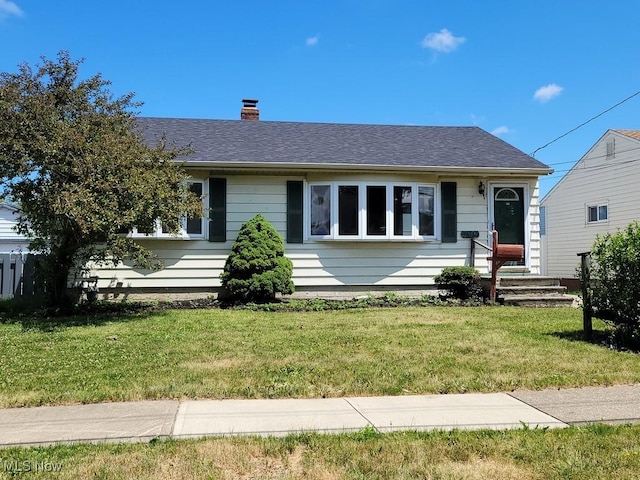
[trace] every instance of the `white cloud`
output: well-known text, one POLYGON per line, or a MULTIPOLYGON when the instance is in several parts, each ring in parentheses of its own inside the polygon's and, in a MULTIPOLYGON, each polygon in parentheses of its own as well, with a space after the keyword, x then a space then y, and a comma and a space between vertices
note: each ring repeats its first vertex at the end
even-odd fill
POLYGON ((500 126, 496 128, 491 132, 491 133, 496 136, 498 136, 509 133, 512 131, 506 126, 500 126))
POLYGON ((317 45, 319 41, 319 37, 318 36, 314 36, 306 39, 306 45, 310 47, 316 46, 317 45))
POLYGON ((486 119, 484 116, 478 115, 471 113, 470 115, 473 125, 477 125, 476 126, 484 122, 486 119))
POLYGON ((466 41, 466 37, 456 37, 447 29, 445 28, 440 30, 440 32, 434 33, 429 33, 423 40, 421 44, 423 48, 428 48, 440 53, 450 53, 457 49, 460 45, 466 41))
POLYGON ((534 94, 533 98, 539 101, 544 103, 560 95, 564 88, 554 83, 538 88, 534 94))
POLYGON ((0 18, 5 18, 11 15, 19 16, 23 16, 23 11, 14 3, 10 1, 6 0, 0 0, 0 18))

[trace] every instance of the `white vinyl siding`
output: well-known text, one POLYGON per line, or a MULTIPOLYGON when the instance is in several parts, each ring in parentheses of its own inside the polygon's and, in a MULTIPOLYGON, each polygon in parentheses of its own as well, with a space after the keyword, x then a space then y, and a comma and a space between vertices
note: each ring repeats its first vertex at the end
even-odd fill
POLYGON ((28 240, 24 237, 20 235, 14 230, 14 226, 17 224, 17 220, 14 208, 0 204, 0 252, 4 253, 21 251, 26 252, 28 249, 28 240))
POLYGON ((574 278, 580 261, 576 254, 590 251, 597 235, 625 228, 630 223, 640 219, 640 191, 637 187, 640 176, 640 141, 609 131, 586 153, 544 199, 546 209, 545 266, 547 275, 569 278, 574 278), (607 220, 589 222, 589 206, 607 206, 607 220), (607 144, 611 145, 615 138, 615 156, 607 155, 607 144))
POLYGON ((529 270, 531 274, 541 274, 541 263, 542 259, 541 242, 540 209, 539 202, 539 186, 537 181, 529 183, 529 191, 528 216, 525 217, 525 237, 528 238, 528 250, 525 250, 525 255, 529 270))
POLYGON ((606 222, 608 219, 608 205, 587 205, 586 211, 587 215, 587 223, 593 223, 606 222))
MULTIPOLYGON (((359 241, 339 242, 307 239, 301 244, 285 244, 285 253, 294 263, 293 279, 296 287, 383 286, 431 286, 435 275, 439 274, 443 267, 469 265, 470 240, 460 238, 460 230, 480 231, 480 241, 488 239, 487 199, 478 193, 477 179, 448 177, 439 179, 428 175, 386 175, 382 176, 374 175, 354 175, 348 179, 353 184, 372 184, 376 182, 398 185, 437 185, 441 181, 457 181, 458 239, 456 243, 424 242, 359 241)), ((286 180, 303 180, 303 177, 227 175, 227 241, 219 243, 197 240, 186 242, 155 240, 143 241, 165 261, 165 268, 159 271, 137 270, 127 266, 99 270, 100 287, 171 288, 212 288, 220 286, 219 276, 222 271, 227 256, 242 224, 260 212, 286 239, 286 180)), ((483 273, 488 273, 487 251, 476 249, 476 267, 483 273)), ((327 174, 309 174, 306 179, 308 185, 326 183, 336 179, 327 174)), ((539 250, 533 238, 539 238, 532 234, 532 249, 539 250)), ((305 209, 310 197, 305 194, 305 209)), ((535 190, 535 180, 532 180, 531 191, 535 190)), ((530 223, 537 226, 537 219, 530 223)))
POLYGON ((5 239, 23 239, 14 229, 14 227, 17 223, 17 217, 14 209, 0 205, 0 238, 5 239))

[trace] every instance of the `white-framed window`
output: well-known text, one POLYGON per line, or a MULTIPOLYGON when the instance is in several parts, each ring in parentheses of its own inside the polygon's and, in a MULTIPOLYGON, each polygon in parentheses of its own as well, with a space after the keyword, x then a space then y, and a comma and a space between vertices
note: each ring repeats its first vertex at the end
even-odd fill
POLYGON ((587 218, 587 223, 597 223, 606 222, 608 219, 608 204, 600 204, 598 205, 587 205, 587 212, 586 210, 587 218))
POLYGON ((334 181, 328 182, 309 183, 307 191, 308 207, 306 212, 307 236, 312 239, 346 240, 435 240, 437 235, 437 184, 420 184, 409 182, 364 182, 334 181))
MULTIPOLYGON (((196 217, 191 217, 186 215, 180 218, 181 229, 178 235, 173 235, 163 228, 161 220, 156 221, 155 227, 152 232, 143 232, 138 230, 138 228, 134 228, 130 235, 135 238, 164 239, 204 239, 206 228, 205 218, 200 216, 196 217)), ((203 198, 206 196, 206 187, 207 183, 203 180, 193 179, 187 182, 190 191, 203 198)))

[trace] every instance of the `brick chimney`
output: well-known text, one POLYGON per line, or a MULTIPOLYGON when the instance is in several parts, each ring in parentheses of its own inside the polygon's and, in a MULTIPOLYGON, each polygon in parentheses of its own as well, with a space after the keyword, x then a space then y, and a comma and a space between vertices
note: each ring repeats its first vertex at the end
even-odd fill
POLYGON ((250 99, 242 99, 243 105, 241 112, 241 120, 255 121, 259 121, 259 111, 257 107, 258 100, 250 99))

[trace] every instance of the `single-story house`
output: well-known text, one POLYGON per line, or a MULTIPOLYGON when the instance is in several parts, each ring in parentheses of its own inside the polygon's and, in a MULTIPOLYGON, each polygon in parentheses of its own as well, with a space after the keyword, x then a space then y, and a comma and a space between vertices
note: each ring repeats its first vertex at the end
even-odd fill
POLYGON ((576 254, 590 251, 597 235, 623 229, 632 222, 640 219, 640 191, 637 186, 640 175, 640 130, 619 130, 609 129, 550 191, 541 202, 545 220, 542 239, 543 253, 542 273, 560 278, 571 288, 578 288, 576 273, 581 260, 576 254))
MULTIPOLYGON (((185 219, 182 235, 172 238, 159 228, 151 234, 132 233, 164 259, 165 269, 154 272, 125 265, 98 271, 100 292, 126 293, 215 292, 220 288, 220 274, 240 226, 258 213, 263 214, 285 238, 285 254, 294 262, 293 278, 297 292, 329 291, 432 290, 434 277, 445 267, 470 265, 471 237, 477 232, 479 241, 489 242, 491 229, 499 230, 499 242, 525 245, 525 261, 511 268, 539 275, 540 269, 538 177, 552 172, 549 167, 498 138, 476 127, 414 126, 284 122, 260 121, 256 101, 246 100, 239 120, 212 120, 165 118, 139 118, 139 124, 150 143, 164 136, 172 143, 191 146, 194 152, 182 161, 192 177, 192 190, 202 194, 211 218, 185 219)), ((483 273, 488 273, 487 251, 477 249, 474 265, 483 273)))
POLYGON ((17 214, 18 210, 15 206, 5 202, 0 202, 0 253, 16 254, 28 252, 28 248, 29 240, 16 232, 14 228, 17 223, 17 214))
POLYGON ((11 204, 6 202, 0 202, 0 298, 8 298, 20 293, 22 290, 23 263, 27 260, 27 255, 29 252, 29 240, 15 231, 15 227, 17 223, 17 218, 18 208, 11 204))

